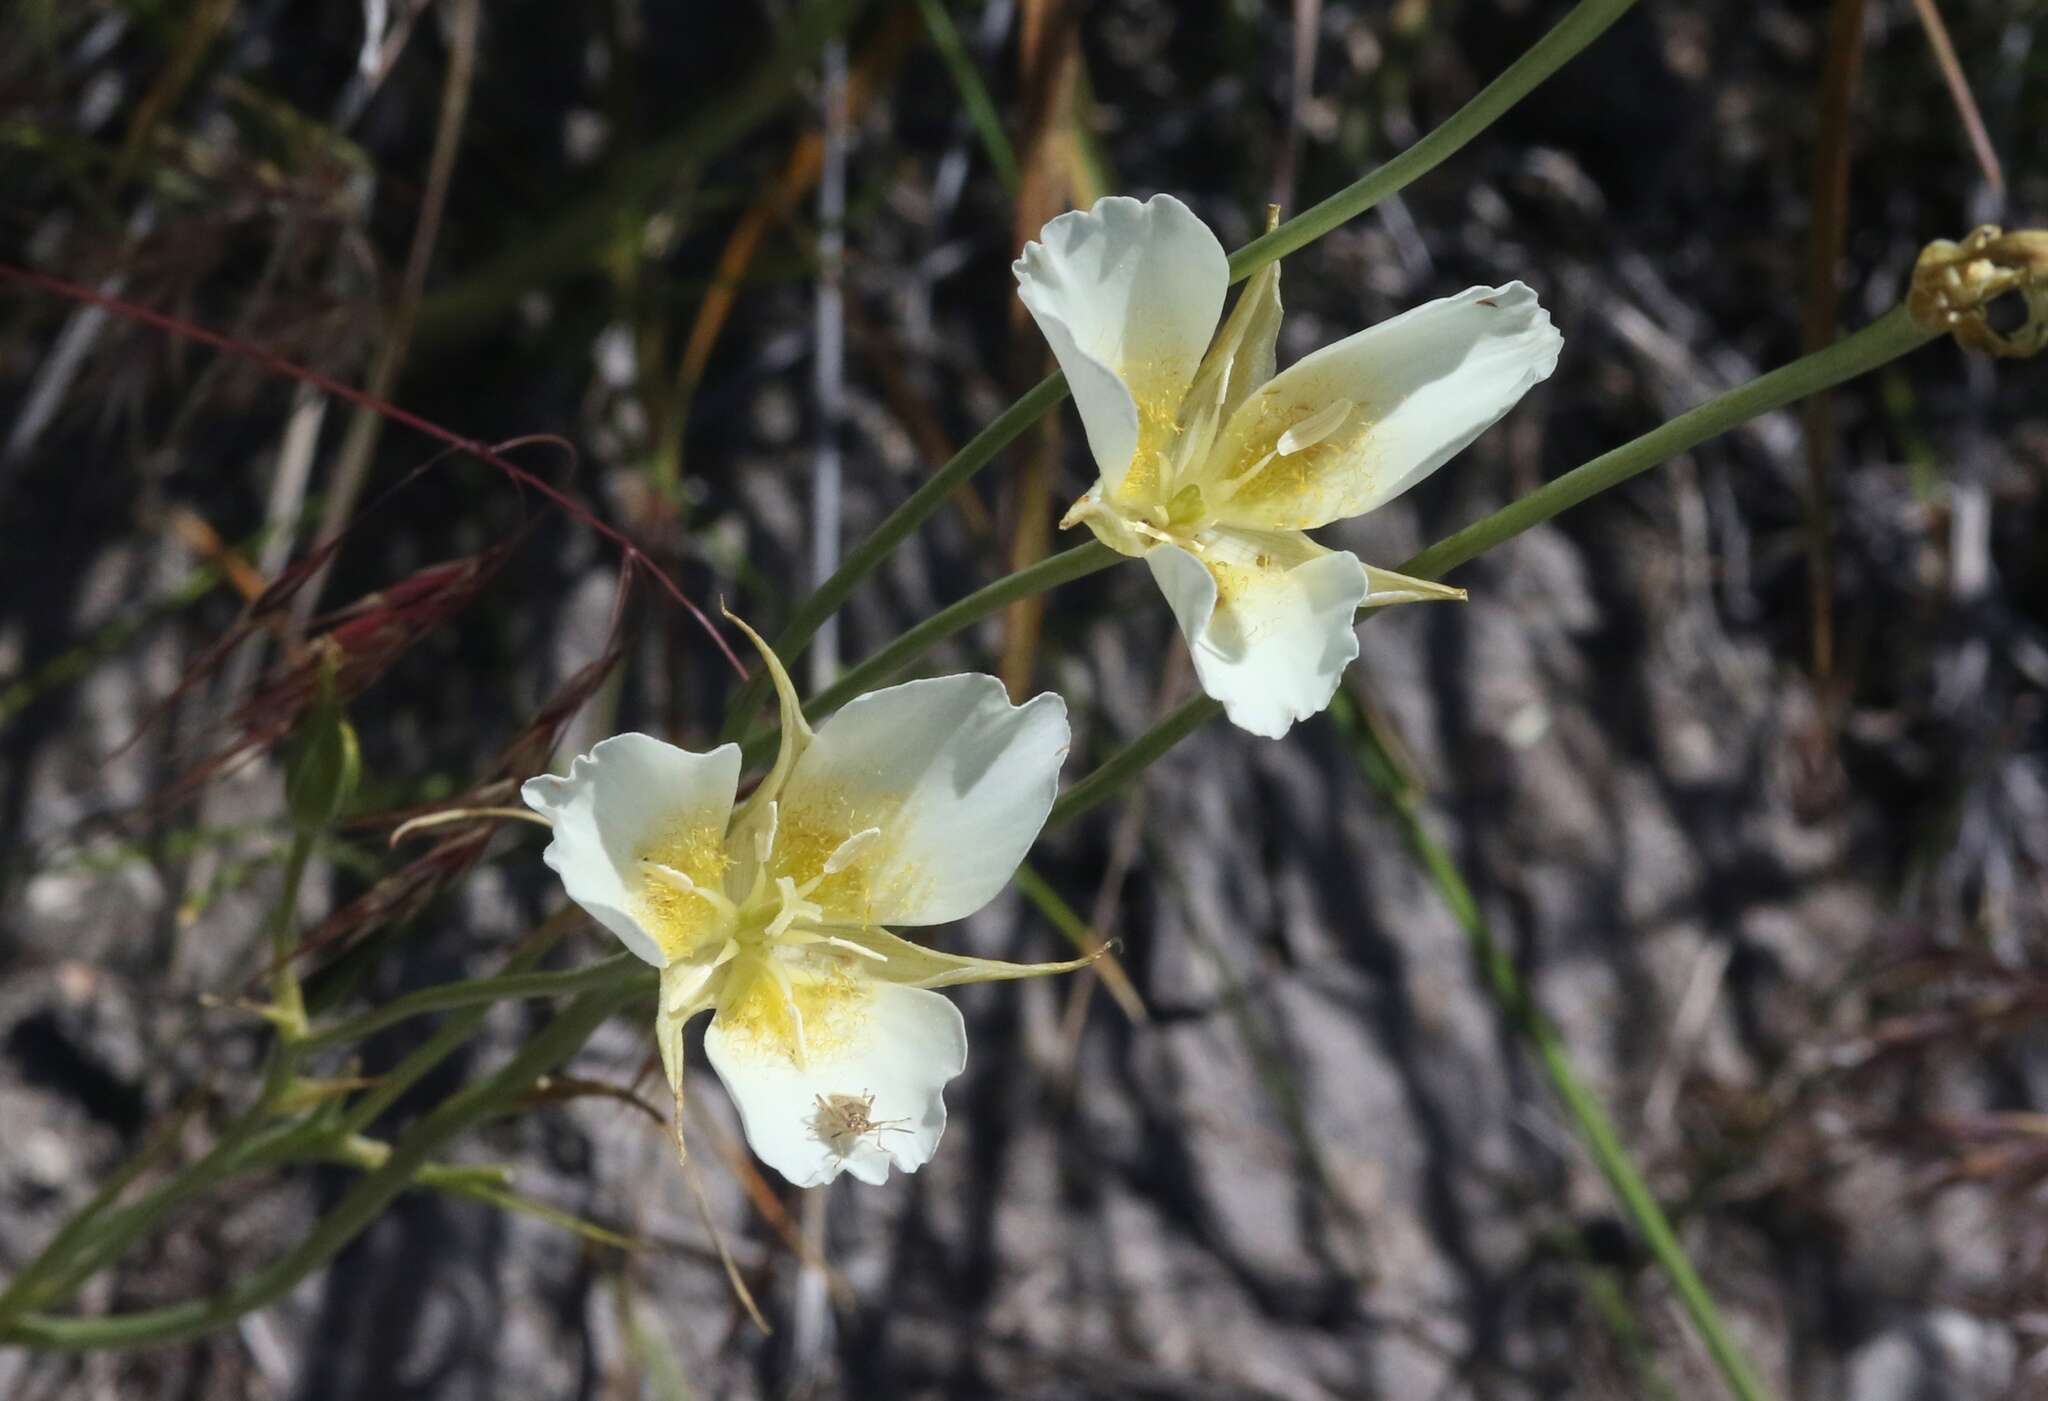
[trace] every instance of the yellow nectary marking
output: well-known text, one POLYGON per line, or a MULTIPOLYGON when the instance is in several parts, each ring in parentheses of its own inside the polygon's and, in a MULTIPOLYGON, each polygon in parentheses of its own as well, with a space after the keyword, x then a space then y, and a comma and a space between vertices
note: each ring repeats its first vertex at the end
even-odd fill
POLYGON ((1290 544, 1284 540, 1267 541, 1254 536, 1235 535, 1229 532, 1210 532, 1201 537, 1201 560, 1217 588, 1217 605, 1220 610, 1263 588, 1270 588, 1294 566, 1314 557, 1317 549, 1304 538, 1290 544))
MULTIPOLYGON (((1325 514, 1318 503, 1337 489, 1339 479, 1366 475, 1370 469, 1359 459, 1373 422, 1364 407, 1347 400, 1321 406, 1280 400, 1277 396, 1262 395, 1239 412, 1253 415, 1249 428, 1233 435, 1236 445, 1232 459, 1222 468, 1222 495, 1227 494, 1227 504, 1218 512, 1228 518, 1231 511, 1245 508, 1299 503, 1299 512, 1276 524, 1299 525, 1325 514)), ((1346 482, 1344 495, 1358 495, 1359 488, 1346 482)))
POLYGON ((826 868, 856 834, 885 825, 873 819, 870 807, 857 803, 842 792, 807 788, 797 799, 784 803, 771 864, 772 875, 792 878, 799 887, 816 880, 807 898, 826 911, 828 920, 866 923, 873 893, 866 870, 881 838, 871 839, 848 855, 835 871, 826 868))
POLYGON ((1185 363, 1160 361, 1133 361, 1118 367, 1118 373, 1132 396, 1138 417, 1138 443, 1123 479, 1114 490, 1115 502, 1126 509, 1141 510, 1164 502, 1173 447, 1180 431, 1179 416, 1181 401, 1193 372, 1185 363))
POLYGON ((1231 563, 1213 559, 1204 560, 1217 587, 1217 612, 1212 624, 1210 641, 1229 651, 1247 646, 1263 637, 1272 630, 1275 620, 1270 609, 1249 609, 1244 606, 1261 587, 1271 587, 1278 576, 1285 572, 1286 566, 1262 555, 1256 563, 1231 563))
MULTIPOLYGON (((720 903, 684 888, 682 883, 642 867, 634 915, 670 959, 688 957, 707 936, 723 935, 720 903)), ((678 823, 642 850, 639 861, 678 872, 694 884, 714 893, 722 891, 727 861, 722 832, 712 825, 678 823)))
POLYGON ((836 969, 819 969, 783 960, 780 979, 764 964, 756 964, 734 981, 731 995, 718 1006, 717 1021, 724 1032, 757 1054, 782 1056, 796 1063, 834 1059, 855 1045, 865 1025, 871 995, 865 984, 836 969))
POLYGON ((1223 608, 1242 597, 1247 587, 1256 577, 1256 572, 1239 565, 1211 558, 1203 560, 1215 583, 1217 592, 1217 608, 1223 608))

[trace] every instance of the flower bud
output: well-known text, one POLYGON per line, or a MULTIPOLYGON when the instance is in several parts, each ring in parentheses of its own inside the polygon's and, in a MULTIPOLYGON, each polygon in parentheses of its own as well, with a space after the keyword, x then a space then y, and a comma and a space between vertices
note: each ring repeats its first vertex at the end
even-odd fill
POLYGON ((360 776, 360 753, 356 733, 347 720, 335 695, 332 666, 322 668, 319 700, 305 717, 287 772, 287 804, 293 822, 303 830, 321 829, 334 821, 353 798, 360 776))

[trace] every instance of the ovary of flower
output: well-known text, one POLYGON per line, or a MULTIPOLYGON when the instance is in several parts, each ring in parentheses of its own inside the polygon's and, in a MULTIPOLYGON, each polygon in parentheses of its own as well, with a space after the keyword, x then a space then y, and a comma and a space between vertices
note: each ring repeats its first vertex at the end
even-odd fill
POLYGON ((938 952, 897 937, 882 926, 946 923, 978 910, 1008 882, 1048 813, 1069 738, 1063 704, 1050 694, 1014 707, 993 677, 957 676, 910 683, 858 698, 813 733, 779 660, 754 636, 776 685, 783 727, 778 759, 752 795, 737 804, 738 747, 698 755, 634 733, 608 739, 574 762, 568 776, 530 779, 521 796, 554 826, 545 858, 572 897, 634 953, 662 970, 656 1040, 681 1112, 683 1024, 707 1009, 706 1053, 736 1102, 754 1151, 798 1186, 819 1185, 844 1171, 871 1183, 920 1166, 934 1151, 945 1122, 942 1088, 965 1067, 964 1024, 936 987, 1072 970, 1086 961, 1025 965, 938 952), (818 1116, 829 1108, 838 1129, 820 1133, 818 1116))
POLYGON ((1375 568, 1315 543, 1303 531, 1372 510, 1414 485, 1471 442, 1553 369, 1562 341, 1527 286, 1476 287, 1422 306, 1322 349, 1276 375, 1275 346, 1281 318, 1278 263, 1259 270, 1218 329, 1229 280, 1227 257, 1213 234, 1178 201, 1161 194, 1144 203, 1116 196, 1052 220, 1014 265, 1022 298, 1066 373, 1100 476, 1061 521, 1064 528, 1085 523, 1107 546, 1147 562, 1187 638, 1201 682, 1239 727, 1274 738, 1327 705, 1358 646, 1352 628, 1357 608, 1464 596, 1461 590, 1375 568))

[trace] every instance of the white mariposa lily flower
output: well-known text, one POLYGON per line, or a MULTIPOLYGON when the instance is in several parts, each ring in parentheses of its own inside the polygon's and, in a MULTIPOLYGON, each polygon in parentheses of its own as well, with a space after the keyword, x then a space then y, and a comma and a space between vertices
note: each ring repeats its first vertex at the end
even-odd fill
POLYGON ((1229 280, 1227 258, 1215 235, 1179 201, 1162 193, 1145 202, 1116 196, 1051 220, 1014 265, 1021 298, 1053 349, 1073 396, 1101 476, 1061 523, 1088 525, 1107 546, 1147 562, 1186 636, 1202 686, 1240 728, 1273 738, 1326 707, 1358 647, 1352 624, 1358 607, 1464 596, 1461 591, 1377 568, 1313 542, 1304 530, 1371 511, 1419 482, 1476 438, 1554 369, 1562 341, 1531 289, 1520 283, 1471 289, 1421 306, 1321 349, 1276 376, 1275 344, 1281 317, 1277 261, 1255 275, 1217 332, 1229 280))
POLYGON ((854 699, 813 734, 782 665, 749 629, 777 685, 783 734, 778 760, 752 796, 735 806, 741 750, 731 743, 700 755, 633 732, 603 740, 565 776, 529 779, 521 796, 554 826, 544 858, 577 903, 662 975, 656 1037, 680 1111, 683 1024, 700 1010, 714 1011, 704 1047, 736 1103, 753 1150, 797 1186, 819 1186, 845 1171, 868 1183, 884 1182, 891 1166, 912 1172, 931 1157, 946 1122, 942 1088, 966 1066, 962 1015, 935 987, 1073 970, 1089 961, 1024 965, 943 953, 906 941, 881 926, 950 923, 981 909, 1008 883, 1047 818, 1070 737, 1063 701, 1049 693, 1016 707, 992 676, 960 675, 911 682, 854 699))

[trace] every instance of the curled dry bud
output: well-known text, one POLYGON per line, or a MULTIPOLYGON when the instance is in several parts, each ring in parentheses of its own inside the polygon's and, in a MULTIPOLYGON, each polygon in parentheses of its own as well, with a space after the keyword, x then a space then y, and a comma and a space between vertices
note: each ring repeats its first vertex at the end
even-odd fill
POLYGON ((1960 243, 1940 239, 1928 245, 1917 260, 1906 305, 1916 324, 1933 333, 1952 333, 1964 347, 1999 356, 2028 357, 2048 346, 2048 231, 2030 230, 2007 233, 1989 224, 1975 230, 1960 243), (2027 318, 2017 329, 2005 334, 1993 328, 1986 313, 1994 300, 2015 291, 2025 300, 2027 318))

